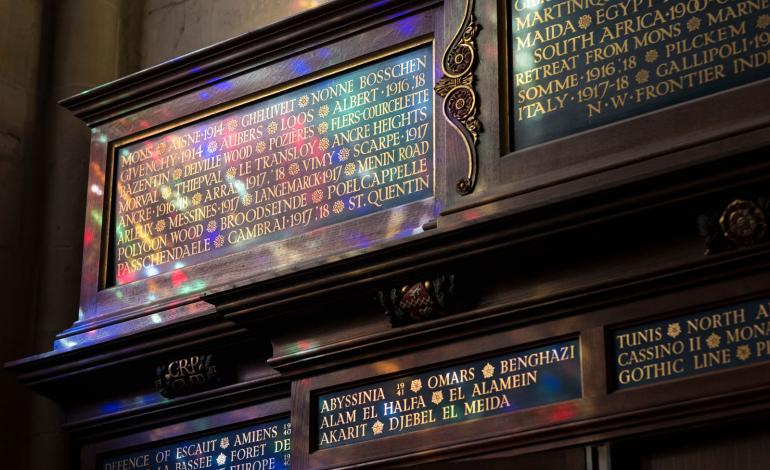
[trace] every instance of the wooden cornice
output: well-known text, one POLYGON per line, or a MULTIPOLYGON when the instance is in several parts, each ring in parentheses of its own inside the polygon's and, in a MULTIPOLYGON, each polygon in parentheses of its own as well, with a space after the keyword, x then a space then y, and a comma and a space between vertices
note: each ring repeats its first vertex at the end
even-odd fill
POLYGON ((440 0, 337 0, 261 28, 181 56, 62 100, 59 103, 92 127, 100 123, 185 93, 202 86, 206 86, 284 58, 296 53, 340 37, 349 35, 385 21, 402 16, 440 2, 440 0))

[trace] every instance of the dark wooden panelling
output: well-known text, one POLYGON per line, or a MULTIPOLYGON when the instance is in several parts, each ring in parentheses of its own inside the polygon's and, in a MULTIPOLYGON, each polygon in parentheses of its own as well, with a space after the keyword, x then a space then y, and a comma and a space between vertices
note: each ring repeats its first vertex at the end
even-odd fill
MULTIPOLYGON (((294 263, 265 267, 242 255, 186 267, 188 275, 210 281, 203 292, 180 296, 165 274, 124 287, 121 298, 93 283, 94 260, 84 262, 84 318, 65 334, 79 334, 197 301, 210 307, 201 317, 65 352, 49 353, 9 365, 22 381, 61 402, 68 411, 68 426, 84 445, 84 469, 92 467, 94 453, 151 442, 154 430, 170 439, 197 430, 196 425, 230 426, 239 420, 292 411, 294 469, 407 467, 431 469, 523 468, 579 470, 759 469, 768 459, 768 434, 759 423, 720 425, 726 420, 769 412, 770 364, 764 363, 618 392, 610 390, 608 331, 616 327, 769 296, 770 245, 765 243, 707 257, 697 229, 697 215, 718 210, 736 198, 768 194, 770 132, 769 81, 760 82, 510 154, 504 126, 499 55, 504 52, 494 0, 478 0, 476 13, 481 26, 476 88, 481 102, 480 180, 475 194, 460 197, 449 182, 464 162, 462 141, 439 119, 436 128, 437 202, 444 212, 422 233, 339 258, 320 250, 294 263), (322 451, 311 448, 314 394, 566 338, 580 338, 583 396, 575 400, 322 451), (479 304, 454 315, 394 329, 375 300, 377 291, 454 272, 471 276, 481 287, 479 304), (237 371, 233 384, 165 402, 151 391, 152 373, 156 364, 175 355, 227 350, 237 371), (159 298, 147 304, 149 290, 159 298)), ((306 58, 315 70, 363 57, 410 40, 433 37, 438 60, 454 34, 466 0, 338 0, 315 10, 107 85, 64 102, 110 141, 163 125, 301 77, 291 65, 292 58, 306 58), (202 103, 195 93, 230 79, 235 84, 202 103), (403 34, 392 26, 406 17, 411 21, 403 34), (319 52, 322 46, 336 51, 328 58, 319 52)), ((108 144, 95 137, 91 153, 97 169, 106 167, 108 144)), ((102 211, 102 195, 89 194, 89 210, 102 211)), ((104 175, 96 170, 89 185, 104 183, 104 175)), ((345 225, 340 225, 334 235, 343 240, 345 225)))
POLYGON ((413 470, 508 470, 512 469, 527 470, 591 470, 586 468, 586 456, 584 448, 572 448, 503 458, 485 458, 469 459, 458 462, 444 462, 429 464, 410 466, 413 470))
POLYGON ((613 449, 613 468, 624 470, 764 470, 770 465, 770 432, 767 428, 768 415, 754 421, 726 423, 709 427, 692 429, 685 432, 660 434, 635 441, 616 444, 613 449))

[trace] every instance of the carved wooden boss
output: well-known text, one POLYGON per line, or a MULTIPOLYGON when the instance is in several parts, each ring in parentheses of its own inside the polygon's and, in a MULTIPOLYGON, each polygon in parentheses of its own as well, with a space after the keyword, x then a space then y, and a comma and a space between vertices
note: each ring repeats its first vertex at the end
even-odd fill
POLYGON ((684 425, 718 423, 722 415, 749 416, 768 409, 770 339, 767 226, 767 147, 770 142, 769 77, 770 11, 762 1, 736 10, 727 2, 575 2, 439 0, 340 0, 62 101, 92 129, 80 313, 75 325, 58 336, 53 351, 7 365, 25 383, 62 404, 85 469, 309 469, 382 467, 494 455, 507 458, 532 451, 595 445, 684 425))

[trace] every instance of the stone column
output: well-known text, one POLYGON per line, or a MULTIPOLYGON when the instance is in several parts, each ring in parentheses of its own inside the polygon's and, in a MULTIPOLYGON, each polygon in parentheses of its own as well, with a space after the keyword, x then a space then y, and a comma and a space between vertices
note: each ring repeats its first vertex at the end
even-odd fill
MULTIPOLYGON (((45 69, 40 60, 43 29, 43 0, 20 1, 0 0, 0 228, 0 316, 0 364, 33 353, 34 335, 35 285, 39 260, 36 249, 37 235, 40 230, 39 219, 32 214, 40 208, 40 185, 31 182, 40 171, 39 150, 39 92, 43 88, 38 78, 45 69)), ((0 455, 4 456, 3 464, 11 468, 29 468, 31 428, 29 415, 32 399, 32 393, 20 386, 11 374, 0 370, 0 455)))
MULTIPOLYGON (((45 3, 51 18, 51 36, 50 71, 40 113, 37 137, 43 144, 39 155, 41 171, 26 182, 42 193, 42 206, 31 215, 40 218, 39 254, 40 259, 37 289, 38 308, 35 313, 35 351, 51 350, 55 335, 70 326, 78 317, 79 292, 89 153, 90 132, 85 124, 57 104, 59 100, 117 78, 136 69, 139 38, 132 36, 140 27, 142 0, 54 0, 45 3)), ((72 468, 77 468, 76 457, 61 428, 61 417, 58 408, 48 400, 35 396, 30 422, 32 429, 29 469, 64 469, 64 462, 72 462, 72 468)))

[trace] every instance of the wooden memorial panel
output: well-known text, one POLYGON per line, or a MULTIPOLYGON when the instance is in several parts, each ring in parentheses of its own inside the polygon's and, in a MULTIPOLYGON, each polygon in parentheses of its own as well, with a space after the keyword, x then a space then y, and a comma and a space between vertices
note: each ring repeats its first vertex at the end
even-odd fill
POLYGON ((85 443, 82 448, 80 468, 92 470, 197 470, 226 468, 232 470, 287 470, 291 468, 291 447, 292 429, 289 414, 289 398, 281 398, 183 421, 174 420, 161 424, 150 421, 143 431, 113 434, 121 427, 116 425, 109 434, 109 438, 85 443))
POLYGON ((536 0, 509 0, 511 37, 510 48, 513 119, 513 133, 516 150, 762 79, 770 76, 770 3, 766 0, 744 1, 688 0, 657 1, 647 0, 597 2, 576 1, 548 2, 536 0))
POLYGON ((227 468, 233 470, 290 470, 291 426, 289 417, 278 420, 247 426, 214 434, 209 434, 170 443, 102 457, 97 468, 101 470, 126 470, 130 469, 165 470, 200 470, 218 468, 227 468))
POLYGON ((623 192, 629 182, 658 179, 684 169, 719 161, 739 163, 736 155, 770 145, 770 113, 763 104, 770 100, 770 4, 766 1, 699 0, 685 1, 583 1, 501 0, 493 10, 477 1, 478 24, 496 26, 498 37, 479 36, 479 51, 485 51, 495 46, 499 52, 496 63, 482 56, 478 65, 478 90, 484 131, 479 139, 480 187, 478 200, 465 199, 444 212, 448 215, 483 203, 514 214, 590 194, 600 195, 619 190, 612 198, 620 202, 640 195, 623 192), (484 80, 491 75, 499 80, 484 80))
POLYGON ((476 336, 404 353, 374 361, 367 361, 296 381, 292 390, 293 462, 298 469, 320 469, 353 466, 384 468, 397 463, 448 460, 462 456, 457 453, 443 453, 447 446, 469 446, 478 454, 487 442, 495 442, 501 435, 552 427, 587 415, 582 404, 596 371, 590 369, 596 359, 584 354, 594 340, 586 337, 571 324, 549 322, 545 325, 531 326, 513 331, 505 329, 483 336, 476 336))
POLYGON ((620 390, 709 372, 737 367, 770 360, 770 300, 764 299, 736 305, 615 330, 612 334, 614 368, 614 385, 620 390))
POLYGON ((319 78, 291 90, 149 137, 141 135, 117 143, 113 150, 114 184, 107 192, 115 190, 108 246, 107 285, 124 284, 237 251, 252 245, 291 237, 322 227, 434 196, 433 144, 433 47, 429 44, 387 56, 330 77, 319 78))
POLYGON ((581 390, 579 340, 570 340, 436 370, 321 395, 317 399, 317 441, 319 450, 387 437, 554 403, 580 398, 581 390))
POLYGON ((59 349, 71 349, 121 334, 157 327, 183 317, 204 316, 213 310, 201 297, 285 276, 296 276, 308 270, 403 244, 433 228, 445 198, 445 175, 466 164, 448 162, 448 123, 439 112, 439 100, 434 90, 441 76, 441 53, 445 48, 444 1, 405 2, 389 0, 386 4, 364 1, 348 9, 342 1, 319 7, 317 19, 288 27, 302 18, 288 19, 280 27, 233 39, 226 59, 218 46, 165 65, 163 69, 152 69, 67 100, 67 104, 88 115, 97 94, 112 104, 96 111, 99 117, 88 121, 92 129, 89 191, 82 272, 80 319, 57 343, 59 349), (130 90, 131 105, 117 104, 109 89, 130 90), (184 81, 166 81, 168 69, 185 74, 184 81), (287 30, 302 35, 304 42, 288 41, 287 30), (156 93, 138 93, 138 84, 152 88, 156 93), (231 65, 225 72, 220 58, 231 65))

